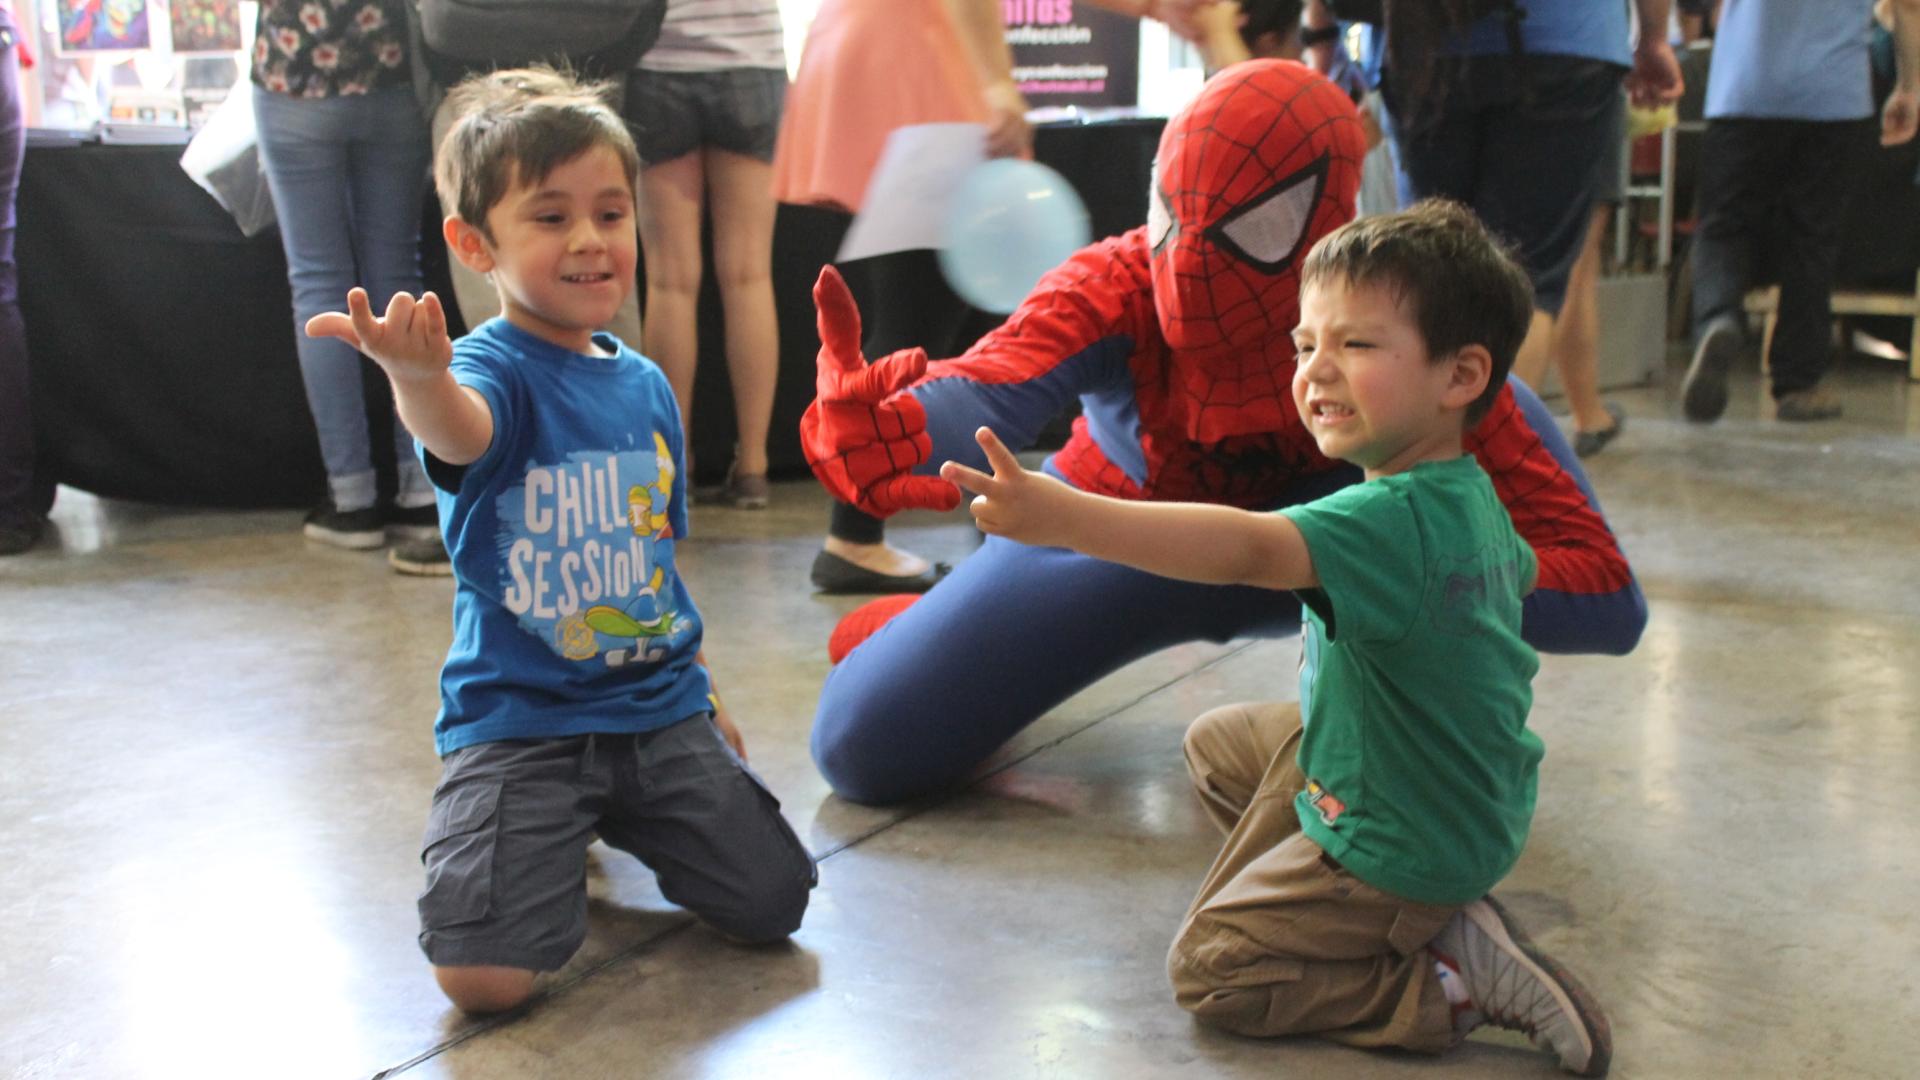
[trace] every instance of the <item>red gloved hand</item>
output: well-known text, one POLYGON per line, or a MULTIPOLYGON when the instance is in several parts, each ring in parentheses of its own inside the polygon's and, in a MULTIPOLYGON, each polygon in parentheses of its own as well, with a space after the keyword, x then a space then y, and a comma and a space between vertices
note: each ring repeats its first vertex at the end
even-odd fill
POLYGON ((836 268, 824 266, 814 290, 822 346, 818 357, 817 396, 800 420, 802 449, 813 471, 831 494, 867 513, 883 517, 905 508, 953 509, 960 501, 959 489, 938 477, 912 475, 910 469, 928 460, 932 450, 924 407, 905 389, 923 375, 928 361, 923 348, 898 351, 868 365, 860 352, 860 317, 851 295, 836 268))

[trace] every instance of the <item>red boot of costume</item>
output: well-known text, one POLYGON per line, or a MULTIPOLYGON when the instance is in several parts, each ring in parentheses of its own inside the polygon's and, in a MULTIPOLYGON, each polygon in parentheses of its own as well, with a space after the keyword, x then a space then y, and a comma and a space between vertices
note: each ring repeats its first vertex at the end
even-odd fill
POLYGON ((883 597, 864 604, 843 617, 830 636, 828 650, 830 662, 837 664, 854 649, 902 611, 920 598, 920 594, 909 593, 883 597))

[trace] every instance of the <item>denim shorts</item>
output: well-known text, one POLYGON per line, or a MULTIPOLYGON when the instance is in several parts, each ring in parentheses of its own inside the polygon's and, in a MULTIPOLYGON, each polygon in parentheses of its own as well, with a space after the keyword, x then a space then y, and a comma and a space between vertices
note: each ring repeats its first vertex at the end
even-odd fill
POLYGON ((1616 206, 1623 202, 1626 161, 1630 148, 1628 137, 1628 110, 1626 94, 1621 92, 1613 108, 1612 131, 1604 144, 1605 149, 1599 164, 1595 182, 1595 203, 1616 206))
POLYGON ((1586 58, 1529 54, 1517 58, 1504 55, 1476 56, 1456 67, 1443 93, 1431 94, 1420 102, 1427 114, 1406 111, 1413 103, 1390 77, 1382 90, 1395 117, 1400 159, 1414 197, 1443 196, 1466 204, 1496 233, 1512 243, 1532 283, 1536 308, 1556 316, 1564 302, 1568 276, 1586 238, 1602 161, 1618 131, 1622 67, 1586 58))
POLYGON ((419 899, 420 947, 436 966, 497 965, 544 972, 559 969, 583 943, 587 928, 586 849, 596 836, 654 869, 663 895, 737 941, 766 942, 782 939, 797 929, 817 876, 814 861, 781 815, 777 800, 723 741, 708 714, 704 713, 651 732, 481 743, 448 753, 433 801, 422 853, 427 885, 419 899))
POLYGON ((785 70, 766 68, 740 68, 708 72, 666 72, 641 69, 630 73, 624 112, 643 163, 660 164, 708 146, 768 162, 772 160, 788 83, 785 70))

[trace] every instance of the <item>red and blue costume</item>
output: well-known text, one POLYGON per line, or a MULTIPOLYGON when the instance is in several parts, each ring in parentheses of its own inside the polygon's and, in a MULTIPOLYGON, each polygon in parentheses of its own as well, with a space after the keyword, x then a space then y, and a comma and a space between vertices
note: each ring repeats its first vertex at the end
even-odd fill
MULTIPOLYGON (((1078 398, 1082 408, 1069 441, 1043 468, 1076 487, 1122 498, 1201 501, 1268 509, 1307 501, 1360 478, 1359 470, 1321 456, 1291 400, 1299 264, 1316 240, 1351 218, 1365 143, 1346 94, 1297 63, 1256 61, 1226 69, 1162 134, 1148 225, 1087 247, 1045 276, 1010 319, 957 359, 931 363, 919 349, 895 353, 866 366, 859 353, 859 314, 831 268, 816 287, 822 342, 817 399, 802 421, 803 442, 816 474, 835 496, 881 516, 908 507, 954 508, 960 492, 934 474, 947 458, 985 467, 971 433, 984 424, 1014 449, 1030 444, 1047 420, 1078 398)), ((851 614, 835 641, 846 652, 824 685, 811 738, 815 761, 838 794, 859 802, 897 802, 961 779, 1018 730, 1103 674, 1175 643, 1297 633, 1301 605, 1287 592, 1176 582, 1074 553, 992 538, 916 603, 884 599, 851 614)), ((1591 490, 1545 409, 1525 385, 1512 381, 1467 440, 1540 563, 1538 587, 1526 601, 1524 636, 1542 651, 1624 653, 1635 645, 1645 621, 1645 603, 1591 490)))

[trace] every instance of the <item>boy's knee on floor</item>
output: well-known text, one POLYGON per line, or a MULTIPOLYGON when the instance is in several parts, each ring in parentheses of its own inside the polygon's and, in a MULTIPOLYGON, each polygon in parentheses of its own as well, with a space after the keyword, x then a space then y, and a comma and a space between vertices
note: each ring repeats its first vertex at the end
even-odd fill
POLYGON ((753 945, 773 944, 787 939, 800 927, 809 897, 805 889, 787 889, 779 895, 765 897, 758 902, 734 911, 709 913, 703 916, 706 922, 724 936, 740 944, 753 945))
POLYGON ((797 847, 791 859, 767 859, 765 871, 757 873, 744 889, 739 902, 724 910, 704 911, 700 916, 716 930, 736 942, 753 945, 776 943, 790 937, 801 925, 817 875, 810 855, 797 847))
POLYGON ((1273 1034, 1266 1004, 1301 979, 1305 965, 1296 958, 1266 954, 1237 931, 1194 918, 1184 927, 1169 950, 1167 966, 1177 1005, 1207 1023, 1237 1032, 1273 1034))
POLYGON ((534 972, 525 969, 499 966, 436 966, 433 970, 440 988, 454 1005, 466 1012, 480 1014, 503 1012, 523 1004, 532 994, 534 972))

